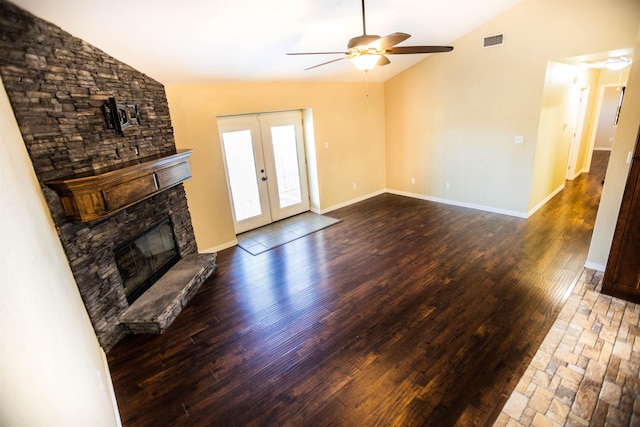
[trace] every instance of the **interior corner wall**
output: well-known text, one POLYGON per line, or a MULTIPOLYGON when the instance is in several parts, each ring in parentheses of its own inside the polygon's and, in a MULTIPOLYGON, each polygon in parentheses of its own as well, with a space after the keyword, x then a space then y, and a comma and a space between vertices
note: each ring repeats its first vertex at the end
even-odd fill
POLYGON ((534 179, 534 164, 547 62, 556 59, 632 47, 640 20, 640 3, 633 1, 584 2, 579 0, 551 2, 526 0, 453 43, 454 51, 446 54, 434 54, 385 83, 386 105, 386 165, 387 189, 524 214, 548 193, 531 198, 534 179), (482 49, 482 37, 504 32, 504 46, 482 49), (514 144, 515 136, 524 136, 524 144, 514 144))
POLYGON ((604 271, 608 259, 622 199, 630 167, 627 161, 628 153, 633 152, 640 127, 640 31, 638 31, 633 61, 630 69, 628 82, 608 165, 606 175, 587 260, 587 267, 604 271))
POLYGON ((192 178, 184 183, 199 251, 217 250, 233 245, 236 241, 217 124, 217 116, 290 110, 307 110, 313 113, 304 115, 304 120, 313 119, 314 145, 310 148, 310 140, 306 141, 308 161, 315 159, 315 164, 309 169, 317 175, 309 181, 318 188, 313 197, 314 209, 326 212, 336 206, 383 191, 385 187, 385 123, 384 88, 382 83, 368 83, 368 90, 363 78, 363 83, 250 83, 187 85, 168 85, 166 89, 177 148, 194 148, 190 161, 192 178))
POLYGON ((0 425, 8 426, 27 425, 67 426, 72 425, 115 426, 120 425, 107 366, 60 242, 15 119, 3 85, 0 80, 0 219, 1 251, 0 262, 2 297, 0 301, 0 322, 2 329, 0 336, 0 425))

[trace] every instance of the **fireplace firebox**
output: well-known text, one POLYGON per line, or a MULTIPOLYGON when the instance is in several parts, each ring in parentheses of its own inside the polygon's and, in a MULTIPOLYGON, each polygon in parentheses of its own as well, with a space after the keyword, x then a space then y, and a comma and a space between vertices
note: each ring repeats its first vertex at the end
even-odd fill
POLYGON ((115 250, 115 259, 123 284, 127 301, 130 305, 139 297, 155 282, 174 265, 179 261, 180 257, 176 245, 171 221, 167 218, 115 250))

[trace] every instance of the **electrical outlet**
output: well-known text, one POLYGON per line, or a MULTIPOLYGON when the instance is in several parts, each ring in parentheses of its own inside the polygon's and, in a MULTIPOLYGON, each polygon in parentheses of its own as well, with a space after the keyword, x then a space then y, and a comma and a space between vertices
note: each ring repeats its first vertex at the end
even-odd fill
POLYGON ((450 182, 446 182, 446 190, 450 190, 451 186, 450 182))
POLYGON ((516 144, 523 144, 524 142, 524 136, 520 135, 516 136, 515 135, 514 142, 516 144))
POLYGON ((415 184, 416 182, 415 178, 413 176, 411 179, 411 184, 415 184))
POLYGON ((353 184, 353 189, 356 190, 357 188, 357 184, 355 181, 353 184))

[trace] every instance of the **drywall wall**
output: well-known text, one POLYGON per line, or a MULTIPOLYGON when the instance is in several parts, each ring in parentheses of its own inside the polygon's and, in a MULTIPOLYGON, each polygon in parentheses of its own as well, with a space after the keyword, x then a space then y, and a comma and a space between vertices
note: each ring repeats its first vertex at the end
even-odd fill
POLYGON ((628 154, 634 149, 640 126, 640 31, 638 33, 633 62, 630 69, 625 96, 612 148, 597 216, 587 261, 588 267, 604 271, 607 262, 623 194, 630 166, 627 162, 628 154))
POLYGON ((386 175, 388 189, 525 215, 556 188, 555 182, 536 184, 547 190, 531 195, 534 178, 534 165, 547 67, 548 61, 591 53, 633 47, 640 19, 640 3, 633 1, 584 2, 576 0, 549 2, 526 0, 454 43, 454 52, 433 55, 385 83, 386 106, 386 175), (498 33, 505 33, 505 42, 502 46, 482 49, 482 37, 498 33), (514 144, 515 136, 524 136, 524 144, 514 144))
POLYGON ((113 426, 120 425, 105 357, 100 347, 85 309, 42 194, 4 88, 0 81, 0 230, 1 240, 0 273, 2 296, 0 303, 0 426, 68 426, 72 425, 113 426))
POLYGON ((305 110, 305 120, 313 119, 313 147, 307 136, 307 161, 316 161, 308 169, 313 172, 310 182, 318 187, 313 204, 323 211, 385 190, 385 124, 383 83, 366 83, 363 75, 363 83, 266 83, 194 85, 170 85, 166 88, 177 147, 195 149, 190 161, 193 178, 184 183, 199 251, 219 249, 234 244, 235 236, 216 118, 225 115, 291 110, 305 110))

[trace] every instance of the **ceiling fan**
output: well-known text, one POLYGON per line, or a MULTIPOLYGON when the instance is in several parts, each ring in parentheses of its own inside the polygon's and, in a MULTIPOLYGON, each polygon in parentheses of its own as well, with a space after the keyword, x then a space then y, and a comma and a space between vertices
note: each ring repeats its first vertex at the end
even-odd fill
POLYGON ((354 37, 349 40, 346 51, 338 52, 311 52, 287 53, 287 55, 306 55, 329 54, 344 54, 344 56, 333 60, 321 63, 305 69, 305 71, 345 59, 349 59, 359 70, 368 71, 372 69, 376 66, 384 66, 391 62, 385 55, 402 54, 423 54, 453 51, 453 47, 449 46, 394 46, 411 37, 409 34, 397 32, 382 37, 377 35, 370 35, 366 33, 365 9, 365 0, 362 0, 362 14, 363 34, 359 36, 354 37))

